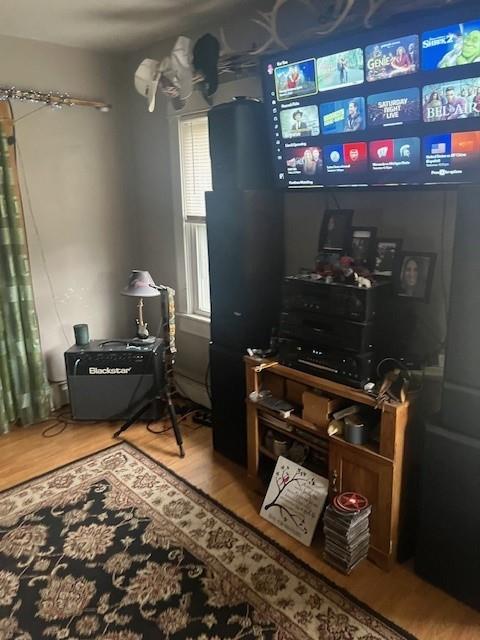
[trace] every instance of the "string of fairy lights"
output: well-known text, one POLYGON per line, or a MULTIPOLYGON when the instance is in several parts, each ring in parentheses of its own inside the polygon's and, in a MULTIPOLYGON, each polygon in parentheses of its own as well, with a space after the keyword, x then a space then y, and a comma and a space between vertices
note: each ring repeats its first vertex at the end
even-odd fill
POLYGON ((29 88, 18 88, 14 86, 0 86, 0 101, 13 100, 24 102, 41 104, 49 106, 55 109, 61 109, 65 107, 88 107, 97 109, 102 112, 108 112, 112 109, 111 105, 102 101, 91 100, 72 96, 67 93, 63 93, 55 91, 45 91, 29 88))

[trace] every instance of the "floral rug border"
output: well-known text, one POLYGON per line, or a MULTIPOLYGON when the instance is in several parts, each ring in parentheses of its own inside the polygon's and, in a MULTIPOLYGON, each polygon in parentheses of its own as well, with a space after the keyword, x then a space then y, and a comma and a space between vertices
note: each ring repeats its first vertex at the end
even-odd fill
MULTIPOLYGON (((233 512, 201 489, 196 487, 184 478, 164 464, 156 460, 140 448, 130 443, 122 442, 88 454, 45 473, 13 486, 0 492, 0 498, 8 497, 9 493, 14 493, 23 487, 27 487, 40 479, 44 480, 64 469, 75 467, 88 459, 103 455, 108 452, 115 453, 124 450, 131 455, 139 454, 161 469, 174 480, 176 485, 187 490, 185 494, 192 499, 192 494, 198 496, 210 506, 209 513, 222 520, 222 516, 231 519, 229 525, 240 533, 242 529, 247 530, 255 537, 282 555, 288 562, 288 571, 311 588, 329 597, 332 601, 360 623, 368 626, 372 621, 367 621, 363 613, 371 616, 386 628, 375 628, 376 633, 382 633, 390 631, 390 637, 395 639, 397 633, 404 640, 417 640, 415 636, 380 614, 356 597, 310 566, 251 524, 238 516, 233 512), (345 599, 352 606, 346 607, 345 599)), ((268 553, 268 549, 262 548, 262 551, 268 553)))

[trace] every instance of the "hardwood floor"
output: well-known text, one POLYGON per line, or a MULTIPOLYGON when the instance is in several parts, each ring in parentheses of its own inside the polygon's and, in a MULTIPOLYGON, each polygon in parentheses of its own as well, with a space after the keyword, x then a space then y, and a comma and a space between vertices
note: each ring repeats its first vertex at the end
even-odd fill
MULTIPOLYGON (((149 433, 141 423, 127 430, 124 439, 167 466, 285 547, 298 557, 383 615, 423 640, 480 640, 480 615, 418 578, 409 566, 397 565, 387 574, 368 561, 364 562, 349 576, 343 576, 322 561, 318 545, 311 548, 305 547, 263 520, 258 514, 262 498, 246 488, 246 471, 213 452, 211 444, 211 430, 203 427, 195 428, 186 424, 184 430, 186 457, 181 460, 172 432, 157 436, 149 433)), ((71 425, 57 437, 47 438, 41 436, 46 424, 16 430, 0 438, 0 491, 112 445, 113 425, 101 423, 96 425, 71 425)))

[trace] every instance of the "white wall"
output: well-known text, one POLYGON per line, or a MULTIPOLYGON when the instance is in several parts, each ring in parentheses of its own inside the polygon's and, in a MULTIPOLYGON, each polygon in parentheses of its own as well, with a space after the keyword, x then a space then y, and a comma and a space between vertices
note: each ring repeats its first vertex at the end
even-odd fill
POLYGON ((124 336, 135 312, 133 303, 118 294, 131 268, 135 266, 135 231, 133 214, 126 185, 126 151, 128 144, 118 88, 119 61, 111 57, 77 49, 0 36, 0 84, 66 92, 77 96, 104 100, 113 104, 113 110, 107 114, 88 108, 44 109, 23 119, 26 114, 38 108, 35 104, 13 102, 19 158, 19 167, 33 276, 35 297, 41 332, 42 346, 48 360, 51 379, 63 377, 63 351, 73 343, 72 324, 87 322, 93 338, 124 336))

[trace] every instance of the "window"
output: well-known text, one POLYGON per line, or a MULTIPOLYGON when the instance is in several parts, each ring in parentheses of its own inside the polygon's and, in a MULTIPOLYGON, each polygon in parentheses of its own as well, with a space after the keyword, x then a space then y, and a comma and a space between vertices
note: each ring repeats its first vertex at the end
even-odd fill
POLYGON ((186 271, 187 299, 188 313, 199 316, 210 317, 210 299, 205 197, 205 192, 212 189, 211 169, 208 130, 208 118, 204 115, 180 119, 179 128, 179 136, 183 225, 183 230, 186 271))

